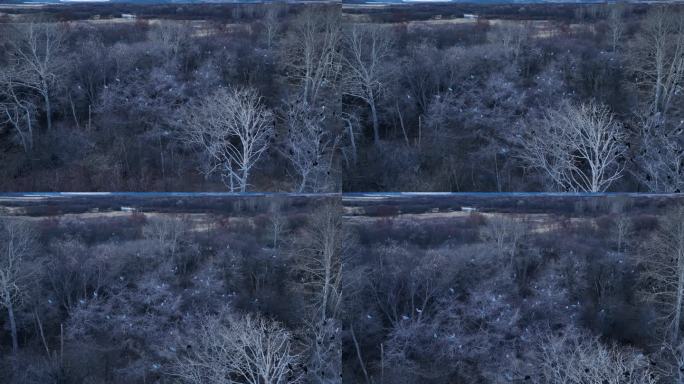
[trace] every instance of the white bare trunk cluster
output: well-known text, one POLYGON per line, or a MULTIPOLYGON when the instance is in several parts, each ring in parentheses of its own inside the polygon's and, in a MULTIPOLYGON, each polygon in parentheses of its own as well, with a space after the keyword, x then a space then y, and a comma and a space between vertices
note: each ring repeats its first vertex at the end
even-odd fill
POLYGON ((288 225, 287 216, 282 211, 282 201, 276 198, 271 200, 270 209, 269 207, 272 241, 272 246, 275 256, 278 256, 279 252, 279 245, 283 242, 282 238, 287 229, 288 225))
POLYGON ((683 165, 684 153, 682 129, 683 125, 682 120, 672 118, 681 112, 681 92, 684 75, 684 13, 670 7, 654 7, 649 13, 643 23, 641 31, 630 48, 630 62, 635 79, 637 88, 642 92, 643 98, 638 117, 640 145, 635 154, 635 161, 639 168, 633 173, 651 192, 680 192, 684 183, 683 165))
POLYGON ((505 258, 512 266, 516 250, 528 231, 528 227, 523 220, 504 216, 496 216, 488 219, 487 223, 483 228, 481 232, 482 237, 487 241, 493 243, 500 258, 505 258))
POLYGON ((344 42, 343 67, 342 86, 343 94, 362 100, 370 108, 373 131, 374 142, 378 143, 380 139, 377 105, 378 100, 384 92, 386 87, 387 70, 386 63, 392 52, 393 42, 390 32, 386 27, 375 25, 352 24, 346 32, 344 42))
POLYGON ((266 48, 270 51, 273 47, 281 28, 281 23, 279 17, 280 10, 274 6, 268 8, 264 17, 263 21, 264 33, 264 37, 266 44, 266 48))
POLYGON ((36 112, 36 106, 31 97, 22 92, 19 86, 15 83, 13 74, 8 71, 0 69, 0 125, 9 124, 13 131, 16 139, 21 145, 25 153, 31 152, 33 148, 34 138, 34 124, 36 112))
POLYGON ((26 285, 31 274, 30 270, 27 266, 27 258, 33 250, 34 234, 30 227, 25 222, 9 221, 0 222, 0 306, 7 310, 12 340, 13 353, 16 355, 19 347, 17 329, 15 317, 15 308, 20 303, 26 285))
POLYGON ((33 149, 34 131, 33 125, 39 105, 41 105, 46 118, 46 126, 49 131, 52 125, 51 91, 57 82, 63 61, 64 49, 62 44, 65 36, 61 26, 48 23, 31 23, 20 25, 13 30, 13 37, 9 39, 10 61, 4 68, 0 68, 0 124, 10 124, 25 152, 29 152, 33 149))
POLYGON ((641 352, 628 348, 622 348, 616 345, 607 346, 602 344, 598 338, 587 335, 574 328, 568 328, 555 335, 550 334, 541 339, 538 352, 540 380, 534 382, 553 384, 583 384, 587 383, 618 384, 653 384, 657 382, 655 374, 650 368, 648 359, 641 352))
POLYGON ((675 99, 680 92, 684 75, 684 13, 675 10, 670 7, 654 7, 647 16, 635 43, 631 48, 632 63, 638 86, 645 91, 647 104, 652 115, 667 116, 674 104, 675 99))
POLYGON ((621 43, 623 36, 625 32, 625 26, 624 15, 625 9, 624 5, 620 3, 612 4, 608 15, 608 20, 609 34, 611 46, 613 52, 617 52, 618 48, 621 43))
POLYGON ((186 238, 190 230, 189 224, 184 218, 176 217, 162 217, 158 218, 151 218, 143 228, 143 236, 148 239, 155 241, 161 253, 164 254, 168 253, 172 260, 175 259, 183 244, 187 240, 186 238))
POLYGON ((250 88, 232 89, 222 89, 183 110, 180 123, 185 143, 200 150, 205 159, 204 170, 205 174, 220 173, 225 184, 233 191, 245 192, 249 184, 250 173, 269 146, 273 130, 273 115, 263 104, 261 98, 255 89, 250 88))
POLYGON ((176 21, 171 21, 161 20, 154 28, 150 30, 149 35, 150 40, 154 42, 156 47, 160 49, 167 60, 176 60, 183 45, 187 44, 193 32, 192 26, 188 23, 180 23, 176 21))
POLYGON ((661 193, 676 193, 684 190, 684 145, 682 133, 683 124, 672 125, 666 124, 663 119, 657 116, 644 117, 640 122, 639 145, 635 155, 635 161, 640 168, 632 172, 641 183, 647 187, 649 191, 661 193))
POLYGON ((14 77, 14 84, 34 91, 42 98, 44 111, 46 115, 47 130, 51 130, 52 120, 51 95, 50 90, 55 84, 62 66, 62 56, 64 52, 63 42, 65 35, 61 27, 46 23, 35 24, 31 23, 20 27, 16 31, 16 37, 10 41, 14 61, 11 66, 14 77))
POLYGON ((622 177, 624 167, 623 156, 626 149, 624 145, 625 134, 622 125, 616 121, 606 107, 592 103, 576 106, 566 102, 557 110, 548 110, 544 118, 520 141, 522 149, 520 157, 529 167, 541 170, 552 182, 556 189, 577 192, 605 192, 613 182, 622 177))
POLYGON ((332 177, 335 150, 337 146, 338 136, 330 129, 325 108, 319 108, 315 110, 305 103, 294 103, 287 112, 286 119, 287 133, 286 137, 284 155, 291 163, 299 178, 299 184, 296 192, 320 192, 329 190, 334 181, 332 177))
POLYGON ((332 88, 336 82, 339 71, 339 63, 338 54, 340 38, 340 13, 335 11, 317 12, 312 9, 307 9, 294 21, 293 33, 285 47, 285 59, 288 77, 296 82, 301 88, 302 99, 312 105, 317 104, 322 90, 326 88, 332 88))
POLYGON ((644 246, 639 256, 639 261, 645 271, 641 274, 642 284, 642 292, 646 300, 654 304, 660 312, 666 331, 663 335, 664 339, 673 345, 677 345, 680 340, 682 313, 682 307, 684 299, 684 208, 679 208, 662 219, 658 230, 655 234, 644 246))
POLYGON ((315 213, 305 235, 305 242, 299 251, 302 256, 299 268, 304 276, 304 285, 311 294, 316 314, 321 321, 337 317, 342 303, 342 281, 343 269, 346 262, 346 254, 351 240, 349 234, 343 225, 340 205, 330 204, 325 206, 315 213))
POLYGON ((254 316, 248 315, 240 318, 232 317, 225 319, 210 317, 204 320, 197 334, 191 351, 176 362, 174 374, 185 382, 191 384, 219 383, 224 384, 242 383, 255 384, 273 384, 296 383, 300 381, 300 376, 294 369, 300 359, 299 353, 295 352, 291 334, 277 322, 254 316))

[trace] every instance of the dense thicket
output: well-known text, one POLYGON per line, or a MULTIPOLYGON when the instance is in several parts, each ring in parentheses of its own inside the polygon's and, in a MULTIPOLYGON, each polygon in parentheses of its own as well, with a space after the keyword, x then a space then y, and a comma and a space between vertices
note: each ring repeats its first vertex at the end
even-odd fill
POLYGON ((515 191, 635 191, 680 192, 682 185, 682 139, 681 90, 683 69, 684 16, 678 6, 642 7, 615 4, 575 7, 573 12, 566 7, 506 7, 514 10, 500 16, 471 14, 465 19, 452 19, 453 7, 419 6, 418 21, 393 21, 392 15, 409 16, 403 9, 350 9, 345 25, 353 32, 343 47, 347 73, 361 67, 361 78, 342 78, 344 111, 350 116, 349 123, 358 133, 359 159, 345 169, 344 190, 515 191), (540 9, 549 11, 547 18, 539 18, 540 9))
MULTIPOLYGON (((346 329, 343 354, 345 382, 388 383, 679 383, 682 376, 681 322, 682 234, 682 212, 676 205, 663 209, 636 209, 629 201, 589 204, 578 201, 575 211, 564 214, 515 212, 507 214, 429 210, 404 216, 377 209, 373 217, 359 215, 349 220, 350 227, 360 235, 346 269, 348 306, 345 316, 346 329)), ((408 199, 403 209, 412 206, 408 199)))
POLYGON ((684 299, 684 212, 677 199, 573 197, 540 199, 523 204, 512 200, 496 209, 464 209, 455 201, 442 200, 437 209, 403 196, 401 205, 391 206, 382 201, 350 198, 342 208, 336 198, 312 200, 307 204, 281 197, 223 200, 227 208, 220 212, 125 212, 107 210, 60 214, 58 204, 44 211, 6 208, 0 227, 0 381, 14 383, 343 383, 507 383, 511 382, 668 384, 681 382, 683 368, 682 312, 684 299))
POLYGON ((29 10, 3 15, 0 62, 0 134, 2 149, 1 190, 254 190, 310 192, 411 190, 440 191, 631 191, 680 192, 683 184, 683 165, 681 89, 684 72, 684 14, 678 5, 584 5, 472 8, 475 14, 463 14, 467 8, 418 5, 414 20, 404 10, 352 8, 344 16, 339 5, 291 5, 276 3, 267 5, 130 8, 140 15, 126 13, 117 4, 101 9, 87 5, 64 9, 64 22, 58 22, 60 13, 47 6, 42 13, 29 10))
POLYGON ((113 213, 28 217, 3 217, 0 223, 0 330, 0 383, 252 383, 340 382, 341 344, 339 266, 343 251, 339 208, 334 201, 311 200, 311 204, 294 206, 289 199, 235 200, 231 215, 203 213, 113 213))
POLYGON ((199 19, 190 11, 186 20, 144 18, 134 14, 96 15, 87 19, 64 22, 46 21, 45 16, 18 15, 0 26, 0 131, 2 164, 0 190, 135 190, 260 190, 321 192, 339 189, 337 142, 340 128, 335 117, 340 107, 336 78, 338 74, 336 50, 339 36, 340 14, 338 5, 289 6, 283 3, 248 7, 216 8, 212 18, 199 19), (251 115, 260 116, 260 123, 252 124, 251 115))

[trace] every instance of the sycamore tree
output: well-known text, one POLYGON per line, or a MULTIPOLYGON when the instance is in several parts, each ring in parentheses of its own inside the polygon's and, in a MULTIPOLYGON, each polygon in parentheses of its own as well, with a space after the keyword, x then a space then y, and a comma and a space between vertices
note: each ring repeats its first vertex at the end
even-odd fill
POLYGON ((245 192, 249 185, 249 177, 263 154, 269 147, 273 129, 273 114, 263 103, 261 96, 252 88, 221 88, 214 93, 183 109, 180 118, 182 135, 181 139, 189 146, 196 148, 202 155, 202 168, 206 174, 219 173, 231 192, 236 191, 245 192))
POLYGON ((605 192, 612 184, 623 176, 624 166, 623 156, 626 150, 624 143, 625 133, 622 124, 615 120, 614 116, 606 107, 593 102, 577 105, 566 102, 557 109, 549 109, 539 121, 534 124, 519 141, 521 148, 519 156, 527 167, 538 170, 551 182, 550 189, 577 192, 605 192))
POLYGON ((13 352, 16 356, 19 346, 15 312, 16 308, 22 301, 31 273, 27 259, 33 251, 35 239, 34 233, 27 223, 13 220, 8 220, 0 223, 0 305, 6 309, 9 321, 13 352))

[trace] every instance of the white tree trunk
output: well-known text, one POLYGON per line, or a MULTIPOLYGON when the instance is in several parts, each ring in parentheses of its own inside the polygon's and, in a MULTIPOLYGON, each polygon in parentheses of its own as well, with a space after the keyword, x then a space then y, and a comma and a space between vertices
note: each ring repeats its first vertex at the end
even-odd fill
POLYGON ((14 357, 16 357, 19 349, 18 342, 18 337, 15 316, 13 307, 13 303, 10 299, 7 306, 12 341, 13 353, 14 357))

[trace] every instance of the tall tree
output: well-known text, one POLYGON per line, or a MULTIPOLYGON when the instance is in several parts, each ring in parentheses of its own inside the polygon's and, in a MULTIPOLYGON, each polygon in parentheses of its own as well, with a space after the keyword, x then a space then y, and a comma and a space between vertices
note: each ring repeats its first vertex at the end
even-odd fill
POLYGON ((673 345, 678 345, 680 339, 682 315, 682 308, 684 301, 684 208, 680 207, 662 218, 658 229, 650 239, 644 245, 639 255, 639 264, 644 268, 641 276, 643 288, 642 292, 646 300, 654 304, 661 315, 661 319, 665 325, 664 338, 673 345))
POLYGON ((34 140, 34 130, 33 125, 35 118, 36 106, 32 97, 24 92, 15 82, 14 76, 10 71, 0 69, 0 125, 7 124, 11 127, 17 139, 26 153, 30 152, 33 148, 34 140))
POLYGON ((189 145, 198 148, 204 156, 204 171, 208 174, 219 172, 225 184, 233 191, 245 192, 248 186, 249 176, 264 152, 268 149, 273 129, 273 114, 263 105, 261 97, 254 88, 227 89, 221 88, 213 94, 182 110, 180 123, 183 134, 182 140, 189 145))
POLYGON ((31 273, 27 263, 27 258, 33 250, 34 236, 30 227, 25 222, 9 221, 0 222, 0 305, 6 308, 8 315, 12 340, 13 352, 16 356, 19 347, 15 311, 16 304, 20 303, 27 283, 31 273))
POLYGON ((617 122, 607 108, 592 102, 588 104, 574 105, 566 102, 558 109, 549 109, 545 115, 520 141, 521 148, 520 157, 529 167, 541 170, 553 183, 553 187, 564 191, 605 192, 613 182, 621 178, 624 168, 622 157, 626 149, 623 142, 625 138, 623 126, 617 122))
POLYGON ((188 355, 180 357, 176 364, 176 375, 189 384, 220 383, 276 384, 297 383, 300 379, 293 369, 301 358, 294 350, 292 335, 279 323, 256 316, 247 315, 241 318, 205 318, 200 326, 196 336, 194 346, 188 355))
POLYGON ((281 28, 281 21, 279 20, 279 16, 280 10, 274 6, 268 7, 264 16, 262 23, 264 30, 263 32, 267 50, 271 50, 281 28))
POLYGON ((298 249, 300 257, 299 269, 302 274, 306 291, 310 294, 317 316, 321 321, 338 316, 342 301, 342 277, 351 236, 344 226, 341 215, 341 207, 333 203, 329 203, 313 214, 311 222, 302 238, 302 242, 298 249))
POLYGON ((65 36, 64 29, 59 25, 52 23, 30 23, 21 25, 15 29, 14 35, 10 40, 10 64, 8 68, 12 81, 9 85, 28 89, 37 93, 43 99, 43 106, 46 117, 47 129, 50 130, 52 125, 52 115, 51 92, 59 77, 64 63, 63 56, 65 52, 64 42, 65 36))
POLYGON ((679 92, 684 76, 684 13, 672 7, 664 6, 652 7, 642 24, 642 28, 630 50, 631 60, 638 86, 645 92, 647 104, 650 114, 667 116, 679 92))
POLYGON ((329 123, 331 119, 325 108, 312 108, 309 104, 296 102, 291 105, 286 112, 285 120, 287 129, 283 154, 291 163, 299 178, 299 184, 296 192, 319 192, 331 190, 334 183, 331 173, 333 169, 335 149, 339 138, 335 133, 329 123))
POLYGON ((338 8, 334 7, 324 10, 309 8, 303 11, 294 22, 291 34, 284 46, 285 65, 287 69, 288 76, 296 82, 301 88, 302 101, 311 104, 318 104, 321 90, 336 84, 339 68, 338 54, 340 38, 340 14, 338 8))
POLYGON ((352 24, 346 32, 344 40, 344 49, 343 60, 344 68, 342 82, 343 94, 362 100, 370 108, 372 121, 374 142, 377 144, 380 140, 377 102, 385 90, 388 75, 386 63, 392 53, 393 41, 390 31, 385 26, 352 24))
POLYGON ((496 216, 488 218, 487 223, 482 229, 481 234, 484 239, 494 245, 499 257, 503 259, 507 258, 512 267, 513 266, 515 254, 521 242, 526 235, 529 229, 523 218, 519 219, 502 216, 496 216))
POLYGON ((677 193, 684 190, 684 135, 682 131, 684 124, 668 124, 662 116, 642 116, 638 123, 639 129, 637 138, 638 143, 633 160, 634 167, 630 170, 635 177, 652 192, 661 193, 677 193))
POLYGON ((569 328, 555 334, 550 333, 542 337, 537 353, 539 380, 534 382, 546 384, 578 384, 591 383, 614 384, 656 384, 657 376, 650 366, 648 361, 643 354, 630 348, 623 348, 616 345, 609 346, 603 345, 599 339, 574 328, 569 328))
POLYGON ((624 4, 621 3, 611 4, 608 15, 608 19, 609 35, 611 47, 613 52, 617 52, 619 46, 625 32, 625 25, 624 16, 625 8, 624 4))
POLYGON ((295 249, 298 257, 298 269, 305 294, 309 297, 312 309, 310 318, 307 319, 305 339, 309 345, 309 367, 316 370, 309 374, 313 382, 328 383, 339 383, 341 375, 340 361, 341 357, 341 344, 339 335, 343 288, 343 272, 346 267, 348 252, 352 239, 351 235, 343 223, 341 213, 342 206, 330 201, 314 213, 295 249))

